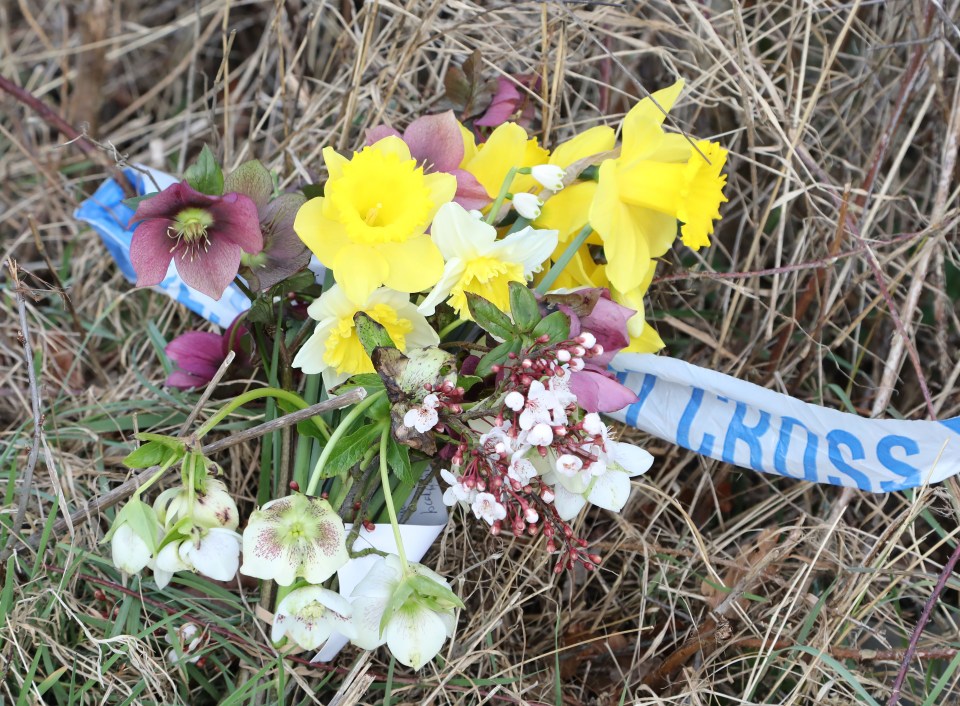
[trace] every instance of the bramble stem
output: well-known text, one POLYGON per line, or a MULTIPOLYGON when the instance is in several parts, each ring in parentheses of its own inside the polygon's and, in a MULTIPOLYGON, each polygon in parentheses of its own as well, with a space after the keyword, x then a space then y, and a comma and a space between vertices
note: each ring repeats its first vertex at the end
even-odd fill
POLYGON ((306 493, 308 495, 314 495, 322 476, 321 472, 339 440, 346 432, 352 423, 369 407, 385 395, 385 391, 380 391, 368 397, 351 410, 339 423, 329 438, 312 472, 306 493))
MULTIPOLYGON (((196 434, 197 440, 201 439, 227 416, 238 408, 251 401, 265 397, 273 397, 288 402, 300 410, 308 408, 307 403, 297 394, 280 388, 266 387, 248 391, 240 395, 229 402, 203 425, 199 429, 196 434)), ((328 435, 326 426, 314 419, 315 424, 322 434, 328 435)))

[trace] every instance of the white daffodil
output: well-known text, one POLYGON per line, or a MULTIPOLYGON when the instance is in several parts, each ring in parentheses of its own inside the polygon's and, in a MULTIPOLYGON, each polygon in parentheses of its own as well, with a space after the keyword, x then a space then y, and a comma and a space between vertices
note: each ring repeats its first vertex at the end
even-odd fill
POLYGON ((431 237, 443 255, 446 263, 441 279, 420 305, 418 310, 425 315, 433 314, 437 306, 449 298, 449 303, 462 318, 471 318, 467 303, 466 292, 474 293, 493 303, 502 311, 509 312, 509 281, 524 282, 536 272, 555 249, 558 235, 556 230, 538 230, 528 227, 497 241, 497 231, 493 226, 477 220, 459 205, 453 202, 440 206, 431 229, 431 237))
POLYGON ((209 477, 206 481, 206 493, 193 493, 193 505, 190 504, 190 495, 184 487, 169 488, 158 496, 153 506, 164 525, 171 528, 178 520, 189 516, 195 524, 207 528, 219 527, 234 531, 239 525, 239 513, 235 502, 222 482, 209 477))
POLYGON ((350 602, 339 594, 318 586, 306 586, 294 590, 282 599, 277 607, 271 635, 272 642, 277 643, 285 637, 291 640, 304 650, 315 650, 325 643, 333 632, 338 632, 348 637, 353 636, 352 609, 350 602))
POLYGON ((300 576, 313 584, 321 584, 348 561, 343 522, 327 501, 316 497, 308 497, 299 493, 271 501, 252 513, 250 520, 243 533, 243 563, 240 569, 242 574, 261 579, 273 579, 278 585, 289 586, 300 576))
POLYGON ((363 649, 373 649, 385 643, 398 662, 418 670, 439 652, 447 638, 452 637, 456 624, 455 609, 463 605, 450 590, 448 582, 439 575, 420 564, 410 563, 406 571, 397 555, 388 555, 375 564, 353 592, 353 619, 355 630, 352 642, 363 649), (385 616, 388 606, 392 613, 385 616))
POLYGON ((151 547, 145 539, 138 535, 130 524, 123 524, 116 529, 111 539, 111 548, 112 560, 115 567, 129 574, 137 574, 150 564, 152 556, 151 547))
POLYGON ((380 288, 373 291, 365 302, 357 303, 350 300, 339 285, 333 285, 308 307, 308 313, 317 323, 314 333, 301 348, 294 359, 293 366, 308 374, 321 373, 326 389, 331 389, 355 374, 375 372, 372 363, 364 350, 355 329, 354 315, 362 311, 382 325, 398 349, 405 351, 409 349, 429 347, 439 343, 439 336, 409 299, 409 295, 386 288, 380 288))

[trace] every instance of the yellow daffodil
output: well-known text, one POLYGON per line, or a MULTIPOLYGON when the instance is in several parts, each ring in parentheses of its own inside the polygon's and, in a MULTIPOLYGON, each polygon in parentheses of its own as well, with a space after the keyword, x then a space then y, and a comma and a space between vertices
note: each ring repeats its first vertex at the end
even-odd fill
POLYGON ((471 318, 465 293, 472 292, 492 302, 502 311, 510 312, 508 285, 510 281, 524 282, 539 268, 556 246, 557 231, 538 231, 529 226, 500 240, 494 227, 475 218, 458 204, 450 203, 440 207, 431 229, 431 235, 446 260, 443 276, 419 307, 421 313, 431 316, 437 306, 448 298, 451 306, 462 318, 471 318))
POLYGON ((600 166, 598 187, 590 211, 590 222, 603 241, 609 279, 616 289, 625 293, 638 287, 646 276, 653 258, 663 255, 675 239, 679 219, 684 243, 694 249, 709 244, 709 236, 713 231, 713 220, 719 218, 719 204, 726 200, 722 192, 727 177, 721 173, 728 153, 715 143, 700 141, 693 144, 685 136, 665 133, 662 127, 665 112, 671 109, 684 84, 680 80, 672 86, 657 92, 650 98, 642 100, 625 116, 622 128, 622 146, 619 158, 604 161, 600 166))
POLYGON ((643 299, 653 278, 655 263, 651 263, 643 282, 637 287, 627 292, 621 292, 611 287, 611 296, 617 303, 635 310, 636 312, 627 322, 627 327, 630 343, 622 352, 651 353, 661 350, 665 345, 656 330, 645 320, 645 307, 643 299))
MULTIPOLYGON (((536 138, 529 138, 524 128, 515 123, 504 123, 496 128, 487 140, 476 148, 475 154, 465 145, 465 157, 461 167, 475 176, 491 198, 496 198, 511 167, 529 167, 547 163, 549 155, 548 151, 538 146, 536 138)), ((509 190, 515 193, 527 192, 539 186, 531 175, 516 175, 509 190)))
POLYGON ((309 200, 298 211, 294 226, 298 235, 329 269, 350 299, 364 303, 380 285, 406 293, 422 291, 435 284, 443 271, 443 257, 425 232, 439 207, 453 198, 457 187, 456 177, 445 173, 425 174, 412 158, 408 146, 399 138, 391 135, 365 148, 348 159, 328 147, 322 151, 329 174, 324 196, 309 200))
POLYGON ((322 373, 325 386, 328 390, 355 374, 374 372, 374 368, 357 335, 353 318, 356 313, 362 311, 384 326, 391 339, 400 350, 436 345, 439 341, 437 333, 410 301, 407 294, 384 288, 377 289, 360 305, 353 303, 339 285, 334 285, 310 305, 308 312, 318 323, 315 331, 296 355, 292 365, 309 374, 322 373))

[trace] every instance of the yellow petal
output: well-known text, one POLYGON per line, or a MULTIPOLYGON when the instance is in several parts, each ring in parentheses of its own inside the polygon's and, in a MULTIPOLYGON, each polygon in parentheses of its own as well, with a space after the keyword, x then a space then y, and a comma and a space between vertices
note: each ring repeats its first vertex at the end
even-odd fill
POLYGON ((582 133, 556 147, 549 159, 550 164, 566 168, 575 162, 590 156, 602 153, 613 149, 616 140, 614 128, 606 126, 597 126, 582 133))
POLYGON ((622 132, 622 154, 629 159, 652 149, 663 134, 661 126, 667 113, 671 110, 684 85, 684 81, 680 79, 671 86, 653 93, 651 97, 642 99, 624 118, 622 132))
POLYGON ((443 273, 444 263, 441 253, 429 236, 420 234, 402 243, 385 243, 379 247, 379 253, 388 265, 388 271, 382 281, 390 288, 402 292, 411 293, 425 290, 437 283, 443 273))
POLYGON ((322 152, 323 158, 328 171, 328 175, 331 180, 342 176, 343 169, 343 165, 349 161, 349 160, 338 153, 331 147, 325 147, 322 152))
POLYGON ((388 262, 377 249, 365 245, 351 244, 342 248, 330 262, 337 282, 351 301, 355 303, 365 303, 370 295, 384 282, 390 271, 388 262))
POLYGON ((333 261, 341 249, 350 243, 345 228, 340 224, 327 218, 324 213, 324 197, 318 197, 309 200, 301 206, 296 215, 294 225, 294 230, 307 247, 325 264, 333 261))
MULTIPOLYGON (((581 181, 573 184, 547 199, 542 207, 540 216, 533 222, 534 227, 541 229, 558 230, 558 237, 562 249, 572 236, 578 233, 589 220, 590 207, 597 190, 597 183, 593 181, 581 181)), ((593 233, 588 239, 590 243, 599 244, 601 240, 593 233)))
POLYGON ((473 132, 458 121, 458 125, 463 139, 464 149, 464 154, 459 167, 464 168, 476 155, 478 150, 473 132))
POLYGON ((457 189, 457 184, 456 177, 451 174, 445 173, 433 173, 424 175, 424 184, 429 191, 430 197, 433 204, 429 214, 428 223, 432 220, 438 209, 444 204, 452 201, 457 189))
POLYGON ((616 164, 609 159, 600 166, 598 187, 590 212, 590 223, 603 240, 605 254, 607 261, 606 273, 612 285, 621 291, 627 291, 639 285, 647 274, 650 264, 649 247, 643 232, 634 219, 630 208, 620 200, 615 179, 616 164))
POLYGON ((402 162, 413 159, 407 145, 401 138, 393 135, 384 138, 369 146, 364 148, 378 151, 386 155, 393 154, 402 162))

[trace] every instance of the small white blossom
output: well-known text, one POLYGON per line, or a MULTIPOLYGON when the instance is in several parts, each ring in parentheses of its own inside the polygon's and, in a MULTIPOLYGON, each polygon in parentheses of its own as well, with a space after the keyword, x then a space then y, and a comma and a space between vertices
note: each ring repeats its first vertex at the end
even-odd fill
POLYGON ((551 427, 545 423, 538 423, 529 431, 526 437, 526 442, 533 446, 548 446, 552 443, 554 435, 551 427))
POLYGON ((519 411, 524 407, 525 400, 522 394, 517 391, 511 391, 504 397, 504 405, 514 411, 519 411))
POLYGON ((415 429, 421 433, 426 433, 435 427, 439 420, 437 409, 439 405, 439 399, 436 394, 431 393, 425 396, 422 405, 409 409, 404 416, 403 422, 404 426, 415 429))
POLYGON ((458 503, 471 504, 475 499, 478 491, 474 488, 470 488, 465 485, 463 478, 454 474, 449 470, 445 469, 441 469, 440 474, 442 479, 451 486, 445 490, 443 497, 444 504, 448 506, 452 506, 458 503))
POLYGON ((571 477, 575 476, 583 467, 583 462, 580 457, 570 454, 562 454, 557 459, 555 466, 557 472, 564 476, 571 477))
POLYGON ((585 415, 582 420, 583 428, 586 432, 592 436, 601 436, 606 437, 607 429, 605 423, 604 425, 599 414, 591 412, 585 415))
POLYGON ((491 493, 483 492, 478 494, 473 502, 471 507, 476 517, 484 520, 491 525, 496 521, 506 518, 506 509, 491 493))
POLYGON ((518 193, 514 195, 512 200, 514 208, 520 216, 532 221, 539 217, 543 203, 536 195, 528 193, 518 193))
POLYGON ((170 633, 165 636, 166 642, 175 648, 168 651, 166 655, 167 661, 174 665, 178 664, 183 661, 191 663, 196 663, 202 655, 196 653, 205 640, 202 634, 198 636, 199 628, 194 624, 189 622, 182 625, 176 632, 176 638, 171 638, 170 633), (180 648, 178 653, 176 646, 180 648))
POLYGON ((563 189, 563 180, 566 174, 564 170, 559 166, 547 164, 533 166, 531 169, 531 176, 544 187, 550 191, 557 192, 563 189))
POLYGON ((518 419, 520 430, 529 431, 537 424, 560 425, 565 424, 567 420, 565 407, 558 399, 556 394, 549 390, 538 380, 534 380, 530 385, 524 407, 518 419))
POLYGON ((508 468, 508 477, 518 482, 522 485, 527 485, 538 474, 536 468, 532 462, 525 458, 517 458, 511 462, 508 468))

